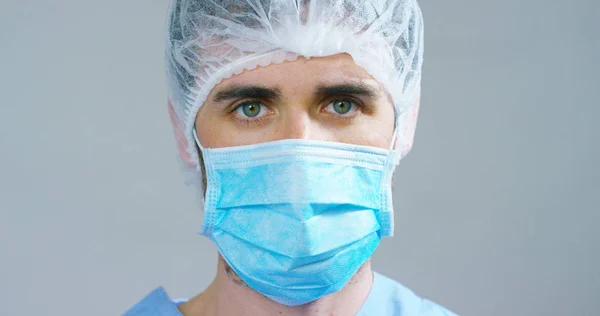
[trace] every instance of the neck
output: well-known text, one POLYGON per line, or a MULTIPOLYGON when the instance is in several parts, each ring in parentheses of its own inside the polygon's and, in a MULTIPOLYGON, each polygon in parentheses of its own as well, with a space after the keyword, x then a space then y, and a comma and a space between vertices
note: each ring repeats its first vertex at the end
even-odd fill
POLYGON ((313 302, 298 306, 286 306, 271 300, 247 286, 223 260, 219 257, 218 271, 215 279, 205 292, 195 297, 179 307, 184 316, 216 316, 241 315, 312 316, 355 315, 368 297, 373 281, 373 274, 371 268, 370 261, 366 262, 346 285, 340 291, 323 297, 313 302))

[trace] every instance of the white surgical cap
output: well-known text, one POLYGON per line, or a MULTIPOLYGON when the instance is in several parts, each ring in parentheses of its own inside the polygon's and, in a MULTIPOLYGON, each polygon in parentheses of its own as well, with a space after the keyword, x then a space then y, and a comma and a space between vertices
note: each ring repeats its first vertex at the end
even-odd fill
POLYGON ((169 97, 169 110, 187 180, 202 188, 202 177, 199 166, 200 162, 193 134, 196 115, 211 91, 221 80, 257 67, 296 59, 300 56, 307 58, 347 53, 352 57, 355 63, 363 68, 386 88, 394 103, 396 119, 395 146, 399 158, 407 154, 412 146, 419 103, 422 59, 423 53, 423 25, 421 12, 415 0, 171 0, 167 23, 166 62, 169 97))

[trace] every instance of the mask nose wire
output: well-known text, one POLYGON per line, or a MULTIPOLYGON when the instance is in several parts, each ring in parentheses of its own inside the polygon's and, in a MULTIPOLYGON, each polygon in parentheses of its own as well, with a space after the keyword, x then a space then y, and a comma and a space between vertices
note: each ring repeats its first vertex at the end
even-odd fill
MULTIPOLYGON (((393 134, 389 148, 389 151, 393 152, 396 156, 397 155, 395 147, 396 142, 398 138, 399 130, 399 117, 402 116, 398 114, 398 110, 396 106, 394 104, 394 130, 393 134)), ((196 145, 201 152, 203 151, 203 148, 198 138, 195 124, 194 123, 192 130, 192 132, 196 145)), ((397 166, 399 162, 399 157, 395 157, 394 161, 397 166)), ((197 167, 198 170, 200 170, 200 162, 198 162, 197 167)))

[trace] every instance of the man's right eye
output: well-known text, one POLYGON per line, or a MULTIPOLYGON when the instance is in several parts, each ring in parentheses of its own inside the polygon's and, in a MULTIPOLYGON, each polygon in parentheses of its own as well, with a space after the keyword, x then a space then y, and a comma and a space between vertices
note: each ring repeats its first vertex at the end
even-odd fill
POLYGON ((242 118, 247 119, 254 119, 259 118, 267 114, 267 110, 265 106, 261 103, 256 101, 248 101, 238 105, 235 109, 236 114, 242 118))

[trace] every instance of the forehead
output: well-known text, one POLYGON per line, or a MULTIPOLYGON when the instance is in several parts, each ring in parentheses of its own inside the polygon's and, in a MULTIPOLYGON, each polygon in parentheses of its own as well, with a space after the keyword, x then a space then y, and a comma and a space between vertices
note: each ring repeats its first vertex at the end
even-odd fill
POLYGON ((357 65, 349 54, 338 54, 333 56, 321 57, 316 57, 308 59, 301 57, 293 61, 288 61, 278 64, 271 64, 265 67, 260 66, 252 70, 245 71, 222 81, 212 90, 211 95, 216 92, 229 86, 240 85, 251 85, 276 86, 280 88, 283 93, 290 92, 299 92, 307 89, 311 89, 317 85, 332 84, 360 83, 364 85, 368 85, 377 90, 384 90, 382 85, 378 82, 363 68, 357 65))

